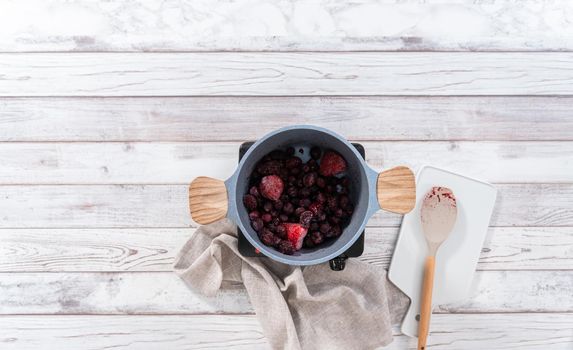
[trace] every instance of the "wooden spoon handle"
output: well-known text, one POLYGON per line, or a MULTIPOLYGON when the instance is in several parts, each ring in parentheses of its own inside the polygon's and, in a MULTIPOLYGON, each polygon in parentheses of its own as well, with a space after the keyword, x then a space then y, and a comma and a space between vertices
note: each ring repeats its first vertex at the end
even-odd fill
POLYGON ((191 217, 197 223, 202 225, 211 223, 226 217, 228 208, 228 199, 226 187, 224 181, 208 177, 198 177, 191 182, 189 189, 189 204, 191 217))
POLYGON ((414 208, 416 199, 416 192, 414 175, 408 167, 402 166, 398 166, 382 172, 378 175, 377 182, 377 196, 378 202, 381 208, 387 211, 401 214, 405 214, 409 212, 414 208))
POLYGON ((432 297, 435 262, 435 256, 427 256, 424 269, 424 277, 422 291, 422 296, 420 312, 420 318, 418 332, 418 350, 425 350, 429 331, 430 319, 432 311, 432 297))

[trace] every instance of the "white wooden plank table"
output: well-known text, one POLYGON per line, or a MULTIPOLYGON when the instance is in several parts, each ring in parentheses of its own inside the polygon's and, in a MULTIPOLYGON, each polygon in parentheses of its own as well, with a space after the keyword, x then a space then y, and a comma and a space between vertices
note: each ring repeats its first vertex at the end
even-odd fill
MULTIPOLYGON (((211 299, 189 291, 170 269, 176 253, 196 229, 187 212, 187 183, 198 174, 226 178, 236 166, 238 145, 284 125, 311 123, 329 128, 365 145, 368 163, 379 169, 405 163, 415 169, 428 162, 495 183, 500 192, 470 297, 462 302, 437 307, 433 318, 430 349, 573 349, 573 24, 573 4, 568 1, 359 1, 355 2, 258 0, 238 2, 210 1, 106 0, 0 2, 0 349, 268 349, 244 289, 235 284, 211 299)), ((385 267, 389 264, 401 219, 397 215, 377 214, 368 223, 363 261, 385 267)), ((396 331, 390 349, 415 349, 415 342, 396 331)))

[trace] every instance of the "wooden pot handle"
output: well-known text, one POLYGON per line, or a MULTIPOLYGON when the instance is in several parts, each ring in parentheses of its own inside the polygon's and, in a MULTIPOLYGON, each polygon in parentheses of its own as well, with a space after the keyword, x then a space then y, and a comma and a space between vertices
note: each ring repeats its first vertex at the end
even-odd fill
POLYGON ((228 208, 228 199, 226 187, 224 181, 208 177, 198 177, 191 182, 189 189, 189 206, 192 219, 199 224, 203 225, 211 223, 226 217, 228 208))
POLYGON ((398 166, 382 172, 378 175, 377 182, 377 198, 381 209, 392 212, 401 214, 405 214, 409 212, 415 207, 416 195, 415 180, 413 172, 407 167, 403 166, 398 166))
POLYGON ((418 350, 426 350, 427 339, 429 332, 430 321, 432 310, 432 297, 434 276, 435 264, 435 256, 428 256, 425 262, 424 273, 424 277, 422 289, 422 297, 420 311, 420 318, 418 332, 418 350))

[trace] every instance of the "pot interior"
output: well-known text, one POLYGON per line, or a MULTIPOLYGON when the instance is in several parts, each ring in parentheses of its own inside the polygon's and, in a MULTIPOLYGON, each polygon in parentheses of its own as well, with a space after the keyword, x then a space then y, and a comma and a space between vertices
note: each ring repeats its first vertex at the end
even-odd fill
POLYGON ((243 232, 252 242, 256 242, 255 246, 264 254, 281 262, 298 265, 310 265, 327 261, 339 255, 355 241, 363 229, 363 225, 367 219, 369 191, 365 165, 359 154, 349 142, 327 131, 310 127, 298 127, 278 131, 267 136, 253 146, 242 159, 237 179, 235 198, 240 222, 238 224, 243 232), (275 149, 284 149, 290 146, 295 148, 295 154, 306 162, 310 157, 308 152, 312 146, 318 146, 325 150, 331 149, 341 154, 347 162, 347 176, 350 181, 349 196, 355 207, 351 220, 338 238, 327 240, 318 247, 310 249, 304 248, 298 251, 293 255, 285 255, 271 247, 265 246, 260 240, 256 232, 251 226, 247 211, 242 202, 243 197, 249 189, 249 176, 261 158, 275 149), (298 152, 302 149, 303 153, 298 152))

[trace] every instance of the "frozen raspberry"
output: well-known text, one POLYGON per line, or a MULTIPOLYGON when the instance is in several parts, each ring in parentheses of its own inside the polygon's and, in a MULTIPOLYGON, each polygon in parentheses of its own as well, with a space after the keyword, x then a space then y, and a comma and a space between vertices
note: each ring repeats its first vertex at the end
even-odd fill
POLYGON ((262 196, 268 199, 275 201, 279 199, 282 193, 284 188, 284 184, 280 177, 273 175, 269 175, 262 178, 259 186, 259 190, 262 196))
POLYGON ((341 173, 345 171, 347 166, 345 161, 340 154, 333 151, 327 151, 323 156, 320 163, 320 174, 324 176, 334 176, 341 173))
POLYGON ((257 218, 260 218, 260 214, 259 212, 255 210, 256 211, 251 211, 249 214, 250 221, 251 220, 253 220, 257 218))

